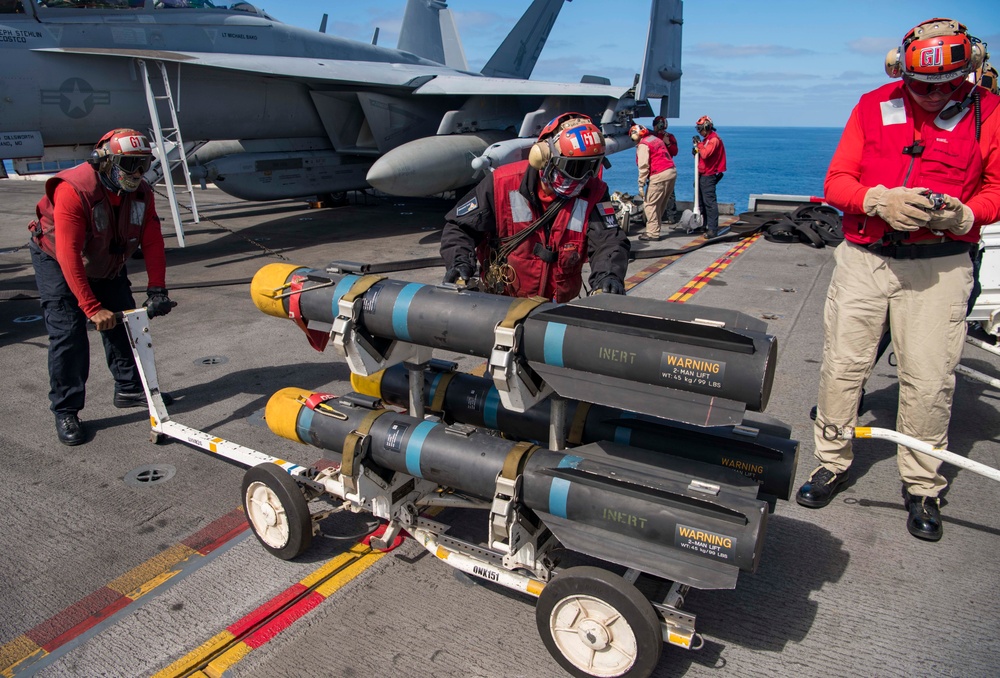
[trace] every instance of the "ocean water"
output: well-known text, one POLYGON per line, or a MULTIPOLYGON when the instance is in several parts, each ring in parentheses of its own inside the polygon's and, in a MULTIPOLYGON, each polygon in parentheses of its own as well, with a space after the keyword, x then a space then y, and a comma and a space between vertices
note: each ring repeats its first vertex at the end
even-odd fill
MULTIPOLYGON (((717 190, 720 203, 734 203, 737 212, 747 211, 749 194, 770 193, 822 196, 825 173, 840 137, 841 128, 728 127, 717 130, 727 150, 727 171, 717 190)), ((690 150, 695 129, 671 125, 670 131, 678 137, 679 153, 677 158, 678 178, 675 189, 678 200, 693 200, 694 162, 690 150)), ((610 157, 612 165, 603 175, 611 190, 636 193, 638 174, 633 151, 623 151, 610 157)), ((9 171, 13 169, 8 160, 4 162, 9 171)))
MULTIPOLYGON (((749 194, 772 193, 817 196, 823 196, 823 183, 827 169, 842 132, 841 128, 725 127, 717 130, 724 143, 727 154, 727 172, 717 188, 719 203, 733 203, 737 213, 748 210, 749 194)), ((693 200, 694 159, 690 152, 696 129, 671 125, 669 129, 678 139, 679 152, 675 161, 678 167, 678 178, 675 188, 677 200, 693 200)), ((617 190, 636 194, 638 173, 633 152, 623 151, 609 157, 613 167, 605 171, 604 178, 612 192, 617 190)))

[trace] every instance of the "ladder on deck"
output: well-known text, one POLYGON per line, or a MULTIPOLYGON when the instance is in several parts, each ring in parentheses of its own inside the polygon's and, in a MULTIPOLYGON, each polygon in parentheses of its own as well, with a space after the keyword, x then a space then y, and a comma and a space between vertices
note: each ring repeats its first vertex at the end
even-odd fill
POLYGON ((142 74, 151 122, 159 155, 159 161, 167 191, 171 214, 175 227, 179 246, 185 247, 183 227, 179 214, 176 193, 171 171, 179 165, 182 169, 194 223, 199 223, 199 216, 187 161, 184 143, 182 139, 173 98, 165 65, 161 60, 154 61, 159 70, 163 88, 163 94, 157 94, 145 59, 136 59, 142 74), (158 101, 166 101, 170 114, 172 127, 162 127, 158 107, 158 101), (171 154, 176 154, 172 161, 171 154), (172 145, 167 149, 167 143, 172 145))

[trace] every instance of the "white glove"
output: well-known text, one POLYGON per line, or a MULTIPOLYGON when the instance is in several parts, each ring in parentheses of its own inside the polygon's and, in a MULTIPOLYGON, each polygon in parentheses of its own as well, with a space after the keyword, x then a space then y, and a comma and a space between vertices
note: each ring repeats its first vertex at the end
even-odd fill
POLYGON ((646 189, 642 186, 640 186, 638 190, 638 194, 640 198, 644 201, 645 201, 646 193, 646 189))
POLYGON ((929 224, 931 218, 932 201, 924 194, 930 192, 924 188, 896 187, 889 190, 881 184, 868 190, 864 197, 863 208, 867 215, 880 217, 893 229, 901 231, 914 231, 929 224))
POLYGON ((958 199, 950 196, 945 196, 945 206, 940 210, 932 212, 928 228, 938 231, 947 230, 957 235, 964 235, 970 231, 973 225, 974 217, 972 210, 958 199))

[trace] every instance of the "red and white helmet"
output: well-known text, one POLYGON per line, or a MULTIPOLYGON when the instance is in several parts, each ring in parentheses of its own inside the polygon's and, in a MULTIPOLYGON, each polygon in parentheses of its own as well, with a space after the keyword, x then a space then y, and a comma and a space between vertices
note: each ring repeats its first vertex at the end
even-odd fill
POLYGON ((136 190, 141 182, 143 174, 149 169, 152 159, 152 151, 148 138, 141 132, 128 128, 119 128, 106 133, 96 144, 93 155, 98 170, 107 177, 114 188, 128 192, 136 190))
POLYGON ((985 59, 985 49, 981 41, 969 35, 966 26, 954 20, 943 18, 935 18, 923 22, 910 30, 904 37, 901 47, 889 51, 886 58, 886 72, 891 78, 902 77, 912 80, 930 83, 945 82, 963 78, 980 67, 985 59))
POLYGON ((696 129, 701 133, 706 133, 714 129, 714 124, 712 120, 709 116, 705 115, 700 117, 696 122, 696 129))
POLYGON ((553 171, 557 171, 570 180, 584 180, 596 175, 603 161, 605 153, 605 141, 602 133, 589 117, 576 113, 566 113, 554 119, 543 128, 538 140, 529 153, 529 164, 536 169, 541 170, 547 181, 553 171))
POLYGON ((634 124, 629 130, 629 135, 633 141, 637 142, 644 137, 649 135, 650 133, 649 129, 642 125, 638 124, 634 124))

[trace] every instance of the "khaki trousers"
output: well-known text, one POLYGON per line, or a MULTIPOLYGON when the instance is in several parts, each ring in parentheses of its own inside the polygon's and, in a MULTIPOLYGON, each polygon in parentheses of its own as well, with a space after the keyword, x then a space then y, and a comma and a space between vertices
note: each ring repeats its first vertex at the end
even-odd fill
POLYGON ((676 168, 671 168, 653 176, 649 181, 643 206, 644 213, 646 220, 645 234, 650 237, 660 238, 661 218, 674 187, 677 175, 676 168))
MULTIPOLYGON (((814 432, 816 456, 821 465, 838 474, 848 468, 853 460, 851 440, 826 440, 823 435, 823 425, 855 426, 861 389, 874 361, 877 345, 887 317, 898 362, 899 398, 896 431, 945 449, 955 383, 954 371, 961 357, 966 331, 966 309, 972 285, 972 263, 967 253, 928 259, 893 259, 878 255, 845 240, 835 251, 836 266, 828 292, 824 314, 825 333, 816 422, 814 432)), ((936 497, 948 484, 938 472, 941 461, 898 445, 897 460, 900 477, 912 495, 936 497)))

